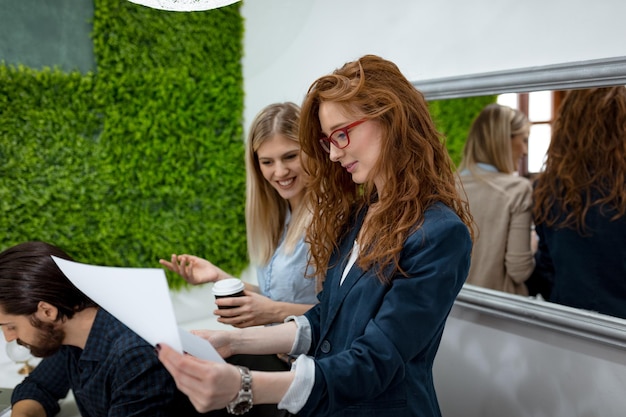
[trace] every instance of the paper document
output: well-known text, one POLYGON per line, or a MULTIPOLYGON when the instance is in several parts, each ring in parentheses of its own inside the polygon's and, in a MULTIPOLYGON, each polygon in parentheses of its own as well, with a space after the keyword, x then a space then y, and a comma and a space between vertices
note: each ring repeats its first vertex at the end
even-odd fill
POLYGON ((177 324, 164 270, 156 268, 131 268, 100 266, 78 263, 51 256, 61 270, 74 285, 86 295, 153 346, 159 343, 167 344, 180 353, 186 352, 198 358, 218 362, 225 362, 209 342, 181 328, 177 324))

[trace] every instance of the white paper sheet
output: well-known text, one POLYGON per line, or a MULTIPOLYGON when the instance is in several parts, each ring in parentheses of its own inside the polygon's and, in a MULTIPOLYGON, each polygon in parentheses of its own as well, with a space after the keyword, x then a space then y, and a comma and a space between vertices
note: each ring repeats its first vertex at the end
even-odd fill
POLYGON ((131 268, 100 266, 78 263, 51 256, 61 270, 74 285, 99 305, 152 345, 163 343, 168 345, 180 353, 185 352, 202 359, 218 362, 225 362, 209 342, 181 328, 177 325, 165 272, 157 268, 131 268))

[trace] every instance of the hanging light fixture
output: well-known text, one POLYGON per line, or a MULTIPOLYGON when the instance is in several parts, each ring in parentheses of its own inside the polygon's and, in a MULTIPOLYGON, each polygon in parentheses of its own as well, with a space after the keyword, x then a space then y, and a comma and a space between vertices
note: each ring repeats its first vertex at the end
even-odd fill
POLYGON ((128 0, 134 3, 156 9, 171 11, 185 12, 198 11, 202 11, 214 9, 229 5, 237 2, 241 0, 128 0))

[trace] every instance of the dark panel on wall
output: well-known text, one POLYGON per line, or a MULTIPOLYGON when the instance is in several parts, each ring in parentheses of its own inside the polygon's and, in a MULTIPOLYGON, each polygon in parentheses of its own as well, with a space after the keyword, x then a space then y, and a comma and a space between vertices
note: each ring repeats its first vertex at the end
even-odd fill
POLYGON ((66 71, 88 72, 96 69, 91 36, 94 8, 93 1, 85 0, 0 0, 0 60, 7 64, 20 64, 37 69, 56 66, 66 71))

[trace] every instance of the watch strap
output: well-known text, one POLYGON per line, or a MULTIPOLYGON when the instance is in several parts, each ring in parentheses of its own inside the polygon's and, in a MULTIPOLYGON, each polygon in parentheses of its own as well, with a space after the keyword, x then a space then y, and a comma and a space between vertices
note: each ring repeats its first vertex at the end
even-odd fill
POLYGON ((252 376, 250 371, 247 367, 241 366, 236 366, 241 375, 241 386, 237 396, 233 401, 228 404, 226 408, 228 413, 236 415, 241 415, 249 411, 253 407, 252 384, 252 376))

